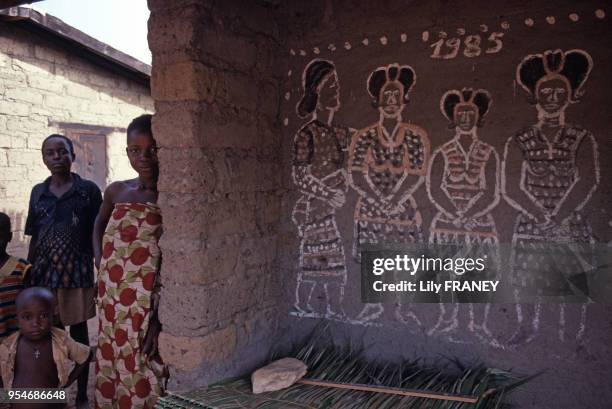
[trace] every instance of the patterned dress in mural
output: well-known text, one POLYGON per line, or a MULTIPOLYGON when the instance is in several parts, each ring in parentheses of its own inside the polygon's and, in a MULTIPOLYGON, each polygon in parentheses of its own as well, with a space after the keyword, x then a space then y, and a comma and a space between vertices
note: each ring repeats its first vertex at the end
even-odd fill
POLYGON ((354 216, 355 240, 353 251, 354 256, 358 261, 362 246, 368 244, 395 244, 418 243, 423 241, 421 216, 413 198, 409 197, 403 205, 404 210, 396 212, 381 205, 381 199, 397 194, 402 197, 406 192, 397 192, 408 175, 424 176, 428 165, 429 143, 425 131, 413 125, 400 123, 392 137, 386 137, 382 126, 377 124, 362 131, 352 140, 350 166, 352 172, 362 172, 368 184, 378 197, 368 197, 361 195, 357 203, 354 216))
MULTIPOLYGON (((564 244, 589 245, 594 242, 590 226, 582 214, 575 210, 571 216, 551 227, 544 228, 524 214, 519 214, 516 220, 513 237, 513 263, 516 286, 527 290, 535 290, 533 295, 568 295, 574 293, 565 278, 574 273, 584 271, 586 260, 579 254, 571 250, 570 246, 560 246, 564 244), (550 246, 550 250, 538 252, 533 250, 552 243, 558 245, 550 246)), ((526 165, 524 181, 525 189, 546 212, 552 213, 575 183, 577 176, 576 153, 583 138, 594 138, 589 132, 577 126, 563 126, 550 146, 537 127, 530 127, 517 133, 513 138, 520 148, 526 165)))
MULTIPOLYGON (((496 153, 493 147, 479 140, 474 141, 468 152, 464 152, 463 148, 457 140, 452 140, 441 147, 438 154, 442 154, 446 165, 441 187, 432 186, 432 188, 444 188, 451 201, 459 212, 466 212, 474 202, 487 188, 495 190, 496 180, 485 180, 485 168, 490 160, 495 160, 496 153)), ((430 232, 430 243, 439 244, 449 244, 476 248, 480 258, 484 254, 489 254, 497 260, 497 248, 499 243, 495 223, 490 213, 483 214, 469 221, 472 226, 456 226, 444 213, 438 212, 432 222, 430 232)))
POLYGON ((163 364, 158 357, 147 359, 142 353, 142 345, 147 332, 154 301, 158 299, 154 294, 158 288, 158 271, 160 263, 160 253, 158 242, 162 227, 160 209, 154 204, 120 203, 115 206, 104 235, 102 260, 98 278, 99 294, 99 326, 96 371, 96 409, 153 408, 164 387, 163 364))
POLYGON ((348 129, 331 126, 315 120, 302 127, 295 137, 293 162, 294 168, 294 179, 302 195, 297 201, 292 214, 293 220, 298 228, 301 238, 298 283, 303 280, 317 282, 324 284, 334 282, 342 286, 346 285, 346 270, 344 249, 335 218, 335 209, 330 202, 334 191, 346 191, 346 173, 344 169, 344 151, 347 145, 348 129))

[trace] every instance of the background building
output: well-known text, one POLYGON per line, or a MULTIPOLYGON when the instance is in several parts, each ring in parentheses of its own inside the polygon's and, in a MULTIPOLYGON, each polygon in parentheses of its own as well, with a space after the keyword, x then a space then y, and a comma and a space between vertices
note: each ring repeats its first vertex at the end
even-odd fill
POLYGON ((51 133, 65 134, 74 141, 77 159, 72 170, 97 183, 102 190, 111 180, 124 179, 135 176, 125 155, 125 130, 131 119, 145 112, 152 112, 153 104, 149 90, 150 67, 143 63, 94 39, 53 17, 28 8, 13 8, 0 11, 0 209, 10 215, 14 224, 15 237, 9 249, 12 254, 26 256, 27 241, 22 234, 27 214, 28 199, 32 186, 48 177, 48 171, 42 162, 40 149, 42 140, 51 133))

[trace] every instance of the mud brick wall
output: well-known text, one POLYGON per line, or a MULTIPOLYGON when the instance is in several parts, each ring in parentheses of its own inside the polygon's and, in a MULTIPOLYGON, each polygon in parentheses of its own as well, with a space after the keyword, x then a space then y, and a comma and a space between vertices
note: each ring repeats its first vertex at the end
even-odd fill
POLYGON ((27 240, 23 235, 30 191, 33 185, 44 180, 50 174, 42 162, 40 150, 43 139, 51 133, 66 133, 62 123, 69 123, 77 127, 81 125, 105 127, 107 164, 106 182, 133 177, 134 173, 125 154, 125 133, 114 129, 125 129, 133 118, 145 112, 152 112, 153 104, 149 91, 146 87, 100 67, 41 36, 3 21, 0 25, 0 210, 8 213, 13 221, 14 239, 9 248, 9 253, 25 258, 27 251, 27 240))
MULTIPOLYGON (((586 203, 579 209, 591 225, 584 233, 601 246, 612 240, 610 205, 612 169, 606 160, 612 153, 609 130, 610 86, 610 11, 604 2, 464 2, 346 1, 177 1, 149 0, 151 14, 149 40, 153 55, 154 130, 161 147, 160 201, 164 214, 161 320, 164 326, 159 348, 172 370, 171 390, 185 390, 230 376, 243 375, 263 361, 271 347, 287 347, 303 338, 317 323, 328 320, 341 339, 368 345, 371 356, 380 358, 453 356, 530 374, 548 367, 549 373, 531 382, 515 399, 523 408, 604 408, 609 400, 611 312, 609 304, 521 307, 514 304, 469 306, 413 305, 391 301, 365 315, 360 298, 360 266, 352 251, 357 240, 355 220, 358 193, 347 173, 356 134, 379 121, 379 112, 365 86, 371 73, 392 63, 410 67, 417 77, 403 110, 403 122, 429 142, 430 155, 452 140, 454 133, 439 106, 443 96, 465 87, 486 90, 488 108, 483 126, 478 129, 479 139, 487 143, 491 160, 497 157, 500 167, 487 177, 487 186, 502 182, 501 167, 508 138, 538 121, 538 112, 516 77, 516 67, 530 55, 576 50, 592 60, 578 99, 566 108, 566 121, 592 133, 591 158, 582 169, 581 185, 596 186, 595 192, 585 189, 586 203), (322 144, 299 136, 310 118, 297 117, 296 106, 304 94, 304 72, 318 58, 334 65, 337 83, 326 95, 326 104, 333 107, 332 131, 319 125, 310 128, 323 143, 327 131, 338 135, 338 143, 322 144), (315 203, 303 193, 308 184, 296 185, 296 175, 306 163, 325 182, 340 190, 315 203), (304 260, 308 257, 328 269, 326 283, 304 274, 304 260), (323 216, 321 226, 303 224, 303 218, 323 216), (329 156, 312 163, 319 151, 329 156)), ((519 212, 498 192, 499 200, 489 214, 497 227, 487 235, 509 250, 519 212)), ((421 241, 425 242, 436 233, 436 185, 423 181, 412 197, 421 215, 421 241)), ((507 161, 507 175, 521 174, 520 161, 507 161)), ((416 173, 427 178, 429 155, 416 173)), ((443 171, 432 166, 431 177, 440 177, 443 171)), ((319 112, 318 119, 325 123, 329 113, 319 112)), ((515 185, 505 192, 512 196, 518 189, 515 185)))
POLYGON ((281 178, 278 112, 279 100, 279 80, 274 60, 278 37, 275 21, 266 5, 258 2, 172 1, 151 0, 148 5, 151 11, 149 41, 153 56, 152 93, 155 103, 154 132, 161 149, 160 202, 164 219, 162 280, 163 288, 160 312, 163 329, 160 339, 160 349, 171 370, 171 388, 177 390, 190 389, 224 377, 248 371, 264 359, 272 342, 279 318, 280 284, 278 279, 277 234, 280 216, 281 178))

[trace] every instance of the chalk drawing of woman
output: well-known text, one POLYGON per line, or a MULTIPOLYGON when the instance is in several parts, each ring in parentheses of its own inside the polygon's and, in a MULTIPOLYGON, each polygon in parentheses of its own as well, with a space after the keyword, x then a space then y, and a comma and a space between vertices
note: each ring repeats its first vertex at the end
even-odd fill
MULTIPOLYGON (((434 151, 430 164, 426 184, 428 195, 438 211, 431 222, 429 242, 438 245, 451 245, 468 258, 486 257, 486 270, 468 278, 477 280, 491 279, 490 275, 499 269, 498 238, 497 230, 491 211, 500 201, 500 157, 492 146, 479 138, 478 129, 483 125, 484 119, 491 106, 491 96, 486 90, 465 88, 447 91, 441 98, 440 105, 441 112, 450 122, 450 128, 454 130, 454 137, 434 151)), ((440 304, 441 312, 438 323, 429 331, 430 335, 446 335, 451 337, 458 337, 454 333, 464 327, 460 322, 460 311, 467 312, 469 319, 466 327, 483 341, 495 346, 501 346, 486 326, 490 304, 476 306, 471 303, 462 309, 459 304, 440 304), (475 317, 475 310, 478 310, 480 316, 475 317)))
MULTIPOLYGON (((549 50, 539 54, 527 55, 517 67, 516 80, 529 96, 537 111, 537 123, 521 130, 509 138, 505 146, 502 168, 502 193, 507 202, 518 211, 512 240, 513 248, 511 263, 516 284, 520 291, 533 291, 538 296, 569 294, 585 290, 580 274, 591 267, 586 259, 574 249, 578 246, 595 242, 583 210, 600 182, 597 142, 591 132, 579 126, 566 123, 566 109, 572 104, 579 102, 586 81, 593 66, 591 56, 583 50, 549 50), (533 248, 550 249, 549 254, 534 255, 533 248)), ((517 303, 519 329, 509 342, 512 346, 530 342, 539 330, 541 303, 528 308, 517 303)), ((583 304, 576 339, 580 340, 584 334, 587 304, 583 304)), ((566 321, 564 304, 560 306, 559 337, 564 341, 566 321)))
POLYGON ((334 113, 340 108, 338 76, 334 65, 331 61, 316 59, 308 64, 303 73, 303 86, 304 94, 297 106, 298 116, 311 119, 295 134, 292 172, 294 181, 301 194, 294 207, 292 218, 298 229, 300 237, 299 269, 296 290, 295 315, 309 317, 323 317, 337 319, 345 319, 342 303, 347 276, 344 248, 335 217, 336 210, 344 206, 347 189, 345 163, 345 152, 349 136, 347 128, 338 127, 333 124, 334 113), (315 312, 310 300, 323 293, 326 301, 325 311, 315 312))
MULTIPOLYGON (((423 242, 421 214, 412 195, 424 181, 430 152, 430 144, 426 132, 418 126, 403 122, 402 113, 409 99, 409 93, 416 81, 415 71, 408 65, 391 64, 372 71, 367 82, 367 89, 379 114, 379 120, 374 124, 360 131, 353 137, 349 152, 349 171, 352 187, 358 192, 359 196, 354 215, 354 240, 353 255, 359 263, 362 246, 369 244, 399 244, 423 242)), ((384 310, 382 304, 366 304, 365 309, 358 315, 357 320, 368 321, 378 318, 384 310)), ((419 323, 413 313, 408 312, 409 317, 419 323)))

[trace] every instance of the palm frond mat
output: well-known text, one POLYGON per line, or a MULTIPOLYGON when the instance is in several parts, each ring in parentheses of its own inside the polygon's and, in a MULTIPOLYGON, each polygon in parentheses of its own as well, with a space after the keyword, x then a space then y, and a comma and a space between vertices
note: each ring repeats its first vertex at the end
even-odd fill
POLYGON ((365 358, 363 349, 357 350, 350 346, 342 347, 335 346, 329 337, 323 335, 327 330, 318 331, 313 335, 305 346, 292 356, 305 362, 309 369, 307 377, 312 379, 355 384, 366 384, 396 388, 426 390, 431 392, 481 397, 476 404, 410 397, 297 384, 283 390, 256 395, 252 394, 250 377, 229 380, 179 395, 170 393, 158 401, 156 408, 178 408, 236 409, 240 408, 275 409, 355 409, 359 408, 452 409, 508 409, 513 406, 503 402, 508 393, 539 374, 527 377, 515 375, 505 370, 488 368, 481 364, 466 368, 457 360, 448 360, 455 368, 424 365, 419 359, 387 364, 375 363, 365 358))

